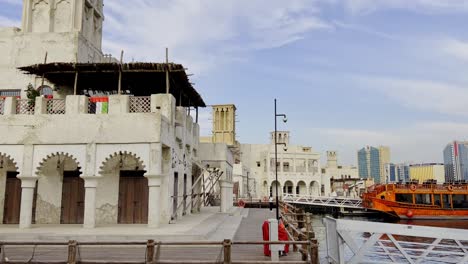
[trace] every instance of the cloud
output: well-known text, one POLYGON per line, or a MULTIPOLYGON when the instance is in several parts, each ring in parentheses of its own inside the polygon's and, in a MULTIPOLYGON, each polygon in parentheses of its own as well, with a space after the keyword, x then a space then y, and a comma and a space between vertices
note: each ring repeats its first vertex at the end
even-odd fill
POLYGON ((19 27, 21 24, 21 22, 22 21, 13 19, 0 15, 0 27, 19 27))
POLYGON ((255 50, 277 48, 299 40, 312 30, 330 28, 329 24, 320 19, 317 14, 319 12, 315 1, 290 0, 287 5, 281 0, 259 0, 255 1, 241 0, 226 0, 222 1, 208 0, 195 0, 187 1, 183 0, 165 1, 136 0, 132 1, 116 0, 106 2, 106 13, 104 45, 105 51, 114 54, 119 54, 121 49, 125 50, 126 59, 163 61, 165 47, 169 47, 171 60, 186 64, 191 67, 191 72, 198 74, 203 73, 221 64, 242 58, 246 52, 255 50))
POLYGON ((0 4, 7 4, 20 6, 24 3, 22 1, 14 0, 0 0, 0 4))
POLYGON ((372 29, 365 26, 348 23, 341 22, 336 20, 332 22, 337 28, 341 28, 358 32, 364 33, 370 35, 371 35, 390 40, 394 40, 398 39, 396 36, 372 29))
POLYGON ((355 14, 364 14, 386 9, 399 9, 408 10, 420 13, 463 13, 468 12, 468 0, 456 0, 452 1, 448 0, 410 0, 412 1, 404 0, 344 0, 346 9, 355 14))
POLYGON ((443 148, 450 142, 456 139, 461 140, 467 139, 468 131, 468 123, 429 121, 411 123, 404 127, 396 128, 374 129, 338 128, 314 128, 309 130, 309 136, 315 136, 321 139, 321 144, 328 149, 335 149, 339 151, 341 163, 357 165, 357 151, 361 148, 367 145, 377 146, 382 145, 389 146, 391 150, 392 162, 405 162, 407 161, 416 163, 429 162, 442 162, 443 154, 443 148))
POLYGON ((457 85, 446 83, 437 82, 425 80, 416 80, 376 77, 353 77, 354 81, 362 87, 371 91, 376 91, 383 94, 388 97, 409 108, 446 114, 464 116, 468 116, 468 113, 466 105, 468 101, 468 87, 464 87, 457 85))
POLYGON ((459 59, 463 60, 468 61, 468 42, 465 42, 454 39, 450 39, 443 41, 441 49, 447 54, 459 59))

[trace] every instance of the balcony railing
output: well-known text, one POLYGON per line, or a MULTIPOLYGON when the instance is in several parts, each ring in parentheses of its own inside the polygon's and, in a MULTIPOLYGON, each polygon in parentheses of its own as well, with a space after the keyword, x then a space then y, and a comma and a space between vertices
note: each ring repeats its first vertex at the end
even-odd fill
POLYGON ((151 97, 147 96, 143 96, 139 97, 135 96, 131 96, 129 99, 130 103, 129 112, 132 113, 147 113, 151 112, 151 97))
POLYGON ((107 96, 93 97, 86 97, 82 96, 78 98, 71 97, 66 99, 47 99, 43 97, 39 97, 35 100, 27 99, 22 99, 11 97, 4 98, 0 97, 0 115, 32 115, 36 114, 57 115, 65 115, 69 111, 71 115, 75 113, 90 114, 106 114, 111 113, 115 114, 120 113, 152 113, 152 96, 127 96, 127 99, 117 100, 107 96), (13 105, 13 109, 8 109, 9 105, 13 105), (69 109, 68 105, 69 100, 71 105, 69 109))
POLYGON ((46 109, 46 113, 49 114, 58 114, 62 115, 65 114, 65 99, 51 99, 47 101, 46 109))
POLYGON ((33 103, 28 99, 19 99, 18 101, 17 99, 16 110, 16 114, 23 115, 33 115, 34 113, 35 108, 34 107, 34 103, 33 103))
POLYGON ((4 98, 0 98, 0 115, 3 115, 4 113, 5 100, 4 98))

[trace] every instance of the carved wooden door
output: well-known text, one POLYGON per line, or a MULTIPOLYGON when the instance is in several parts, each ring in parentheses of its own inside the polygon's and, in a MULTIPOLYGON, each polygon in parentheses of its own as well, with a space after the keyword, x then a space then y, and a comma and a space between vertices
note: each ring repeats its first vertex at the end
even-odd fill
POLYGON ((140 171, 120 171, 119 191, 118 212, 118 223, 123 224, 144 224, 148 223, 148 181, 143 175, 144 172, 140 171))
POLYGON ((21 192, 21 180, 16 177, 18 173, 16 172, 7 172, 6 188, 5 192, 4 209, 3 224, 19 224, 20 214, 21 192))
POLYGON ((79 177, 79 172, 75 171, 64 171, 63 183, 62 188, 62 195, 61 218, 61 224, 83 224, 84 216, 84 194, 85 196, 84 180, 79 177))

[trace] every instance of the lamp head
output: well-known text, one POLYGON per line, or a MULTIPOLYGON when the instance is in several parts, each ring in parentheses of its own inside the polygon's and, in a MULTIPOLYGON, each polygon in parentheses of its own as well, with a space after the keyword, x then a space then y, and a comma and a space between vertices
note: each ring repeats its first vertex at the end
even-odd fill
POLYGON ((285 145, 284 144, 283 150, 286 151, 288 150, 287 146, 285 145))
POLYGON ((287 123, 288 120, 286 116, 283 117, 283 122, 286 123, 287 123))

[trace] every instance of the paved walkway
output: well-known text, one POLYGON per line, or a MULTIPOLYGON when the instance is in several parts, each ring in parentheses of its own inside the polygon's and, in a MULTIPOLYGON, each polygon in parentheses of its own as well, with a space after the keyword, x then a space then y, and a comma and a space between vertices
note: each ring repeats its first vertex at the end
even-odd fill
MULTIPOLYGON (((262 233, 261 226, 264 220, 276 216, 267 209, 244 209, 240 214, 228 215, 224 222, 208 234, 207 238, 201 237, 198 241, 221 241, 226 238, 236 241, 262 241, 262 233)), ((80 246, 78 253, 78 259, 90 261, 118 261, 122 262, 129 261, 145 261, 145 248, 136 246, 134 247, 125 246, 113 247, 88 247, 80 246)), ((158 255, 160 260, 204 260, 211 261, 223 259, 222 247, 221 246, 208 246, 204 247, 198 246, 185 247, 173 246, 162 246, 159 250, 158 255)), ((19 261, 27 261, 32 257, 34 252, 34 261, 62 261, 66 260, 67 248, 62 246, 54 247, 37 247, 33 252, 33 248, 29 246, 25 247, 6 247, 4 252, 6 257, 10 260, 19 261)), ((234 245, 232 251, 232 260, 250 260, 254 261, 269 260, 269 257, 263 256, 263 246, 259 245, 234 245)), ((291 252, 288 256, 279 258, 281 260, 300 260, 300 254, 291 252)))

